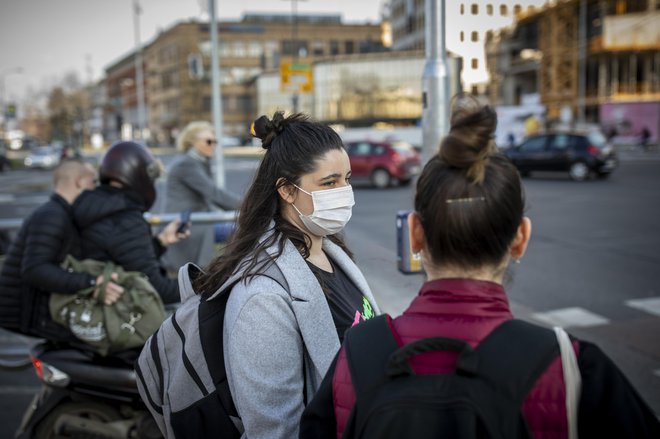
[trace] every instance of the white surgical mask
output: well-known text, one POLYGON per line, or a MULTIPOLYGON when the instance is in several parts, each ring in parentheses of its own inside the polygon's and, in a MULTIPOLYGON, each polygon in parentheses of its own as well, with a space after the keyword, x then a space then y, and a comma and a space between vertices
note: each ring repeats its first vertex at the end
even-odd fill
POLYGON ((338 233, 343 229, 352 216, 352 206, 355 204, 352 186, 348 185, 343 187, 318 191, 308 192, 295 185, 299 189, 312 197, 314 211, 309 215, 305 215, 293 204, 294 209, 298 212, 301 220, 307 229, 316 236, 324 236, 338 233))

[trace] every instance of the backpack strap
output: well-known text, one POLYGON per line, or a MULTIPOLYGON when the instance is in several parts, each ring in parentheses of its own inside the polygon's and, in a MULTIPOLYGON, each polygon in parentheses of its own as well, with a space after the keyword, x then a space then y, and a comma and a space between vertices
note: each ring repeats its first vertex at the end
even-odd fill
MULTIPOLYGON (((496 328, 475 349, 479 358, 477 376, 482 377, 501 392, 508 395, 517 403, 522 404, 537 380, 559 353, 559 348, 555 334, 552 330, 517 319, 513 319, 503 323, 496 328)), ((463 357, 460 357, 457 364, 457 373, 466 375, 470 375, 470 366, 464 368, 463 357)))
POLYGON ((362 396, 377 384, 383 380, 386 375, 386 368, 390 355, 400 347, 393 335, 389 322, 388 314, 382 314, 359 324, 348 330, 345 336, 344 345, 349 370, 358 405, 362 396))

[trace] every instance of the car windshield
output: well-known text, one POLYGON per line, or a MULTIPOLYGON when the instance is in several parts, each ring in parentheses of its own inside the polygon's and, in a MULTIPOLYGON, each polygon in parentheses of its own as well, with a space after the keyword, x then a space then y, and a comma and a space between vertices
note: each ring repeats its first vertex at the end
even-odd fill
POLYGON ((602 148, 606 146, 607 142, 607 141, 605 137, 601 132, 597 131, 593 131, 587 136, 590 144, 598 148, 602 148))
POLYGON ((32 154, 35 155, 39 155, 43 156, 52 154, 55 152, 53 148, 49 146, 44 146, 46 147, 39 147, 32 150, 32 154))

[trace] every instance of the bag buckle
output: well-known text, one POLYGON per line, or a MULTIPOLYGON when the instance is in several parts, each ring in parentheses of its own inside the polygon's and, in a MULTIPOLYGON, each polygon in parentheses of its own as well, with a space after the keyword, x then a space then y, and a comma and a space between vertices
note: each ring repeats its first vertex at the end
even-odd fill
POLYGON ((142 318, 142 314, 138 312, 131 312, 129 316, 129 322, 125 322, 121 324, 121 329, 123 329, 129 331, 132 336, 136 331, 134 325, 136 323, 142 318))

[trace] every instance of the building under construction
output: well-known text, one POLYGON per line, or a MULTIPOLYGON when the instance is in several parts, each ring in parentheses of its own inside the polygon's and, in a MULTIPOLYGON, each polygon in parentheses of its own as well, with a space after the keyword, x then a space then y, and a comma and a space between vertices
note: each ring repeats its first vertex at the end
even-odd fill
POLYGON ((599 123, 610 133, 631 136, 646 128, 657 141, 660 130, 660 0, 557 0, 548 3, 541 9, 520 12, 513 26, 488 36, 486 46, 488 65, 491 81, 489 90, 491 101, 499 105, 520 105, 529 96, 538 96, 538 101, 545 106, 547 121, 557 120, 599 123))

